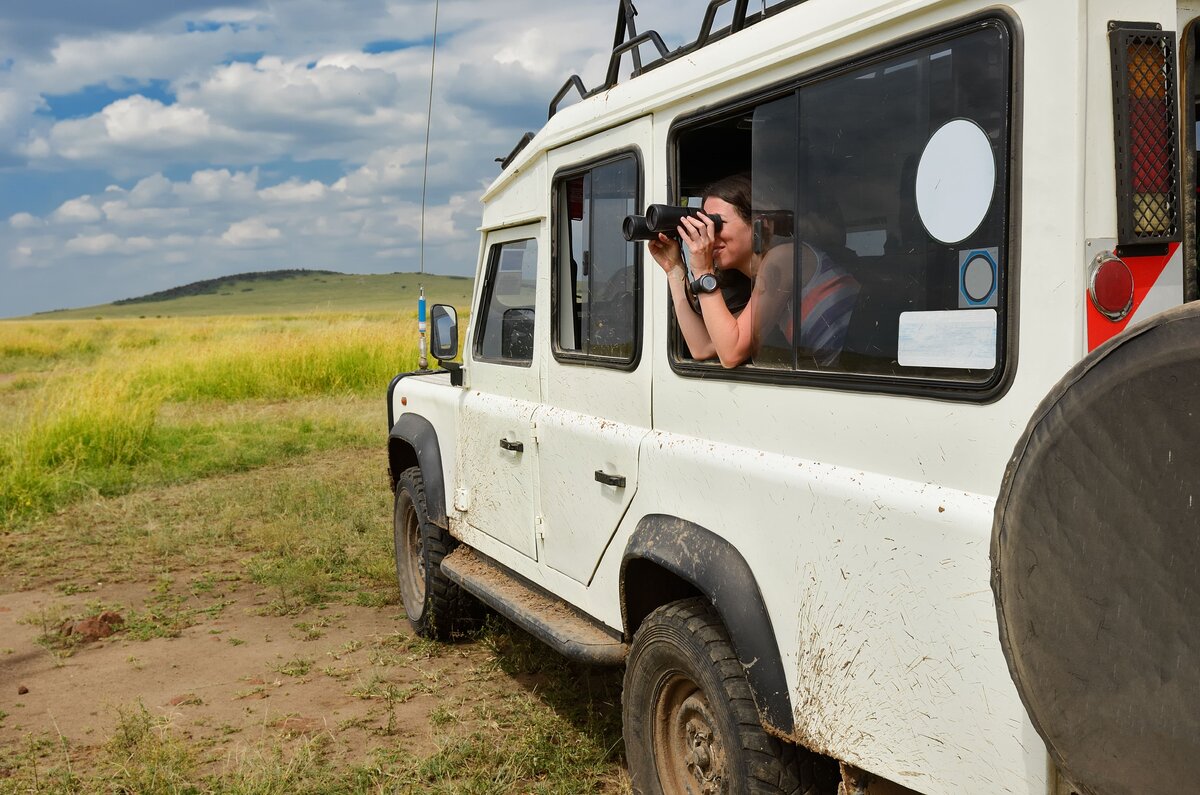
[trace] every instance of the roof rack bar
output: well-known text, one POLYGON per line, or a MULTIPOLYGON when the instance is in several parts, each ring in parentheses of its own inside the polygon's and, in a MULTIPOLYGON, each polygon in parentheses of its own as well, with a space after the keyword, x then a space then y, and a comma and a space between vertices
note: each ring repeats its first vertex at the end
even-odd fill
POLYGON ((737 32, 787 8, 806 2, 806 0, 777 0, 769 9, 763 0, 762 12, 749 13, 749 0, 709 0, 699 34, 695 41, 673 50, 669 49, 659 34, 652 30, 642 34, 636 32, 635 18, 638 13, 631 0, 619 0, 613 48, 604 83, 589 91, 578 75, 572 75, 553 97, 548 108, 548 118, 552 118, 557 112, 561 103, 574 88, 582 100, 612 88, 620 81, 620 68, 621 56, 630 51, 633 63, 631 76, 635 77, 664 63, 701 48, 711 42, 737 32), (734 2, 731 22, 717 31, 713 30, 719 8, 734 2), (648 42, 655 45, 659 58, 643 64, 639 47, 648 42))
MULTIPOLYGON (((620 0, 613 46, 613 50, 619 48, 626 40, 635 38, 637 34, 635 20, 638 13, 631 0, 620 0)), ((641 69, 640 53, 635 49, 633 53, 634 67, 639 73, 641 69)))
POLYGON ((746 17, 749 0, 736 0, 733 15, 733 19, 730 24, 731 32, 737 32, 741 30, 745 27, 746 17))
POLYGON ((711 0, 706 9, 700 31, 695 41, 692 46, 699 48, 707 44, 712 33, 712 29, 715 22, 717 11, 723 6, 732 1, 730 0, 711 0))
POLYGON ((535 136, 534 132, 530 131, 525 133, 508 155, 502 158, 495 158, 495 162, 499 163, 502 170, 507 168, 508 166, 525 147, 532 141, 535 136))
POLYGON ((572 88, 576 90, 580 98, 586 97, 588 92, 581 79, 577 74, 572 74, 559 90, 554 96, 549 104, 548 119, 553 117, 557 112, 559 103, 565 98, 572 88))
POLYGON ((648 42, 653 43, 662 59, 669 59, 671 52, 657 31, 649 31, 646 33, 635 36, 614 49, 611 55, 605 83, 605 89, 611 88, 619 82, 619 73, 621 57, 625 52, 632 50, 635 54, 635 67, 631 75, 635 77, 643 71, 640 60, 636 55, 638 47, 648 42))

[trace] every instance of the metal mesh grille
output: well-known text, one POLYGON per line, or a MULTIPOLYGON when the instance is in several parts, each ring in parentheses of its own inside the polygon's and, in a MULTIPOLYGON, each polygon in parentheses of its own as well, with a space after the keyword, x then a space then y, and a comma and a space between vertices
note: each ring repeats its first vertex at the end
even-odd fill
POLYGON ((1112 34, 1113 53, 1119 237, 1122 244, 1167 242, 1179 239, 1179 173, 1174 46, 1174 34, 1157 31, 1117 29, 1112 34))

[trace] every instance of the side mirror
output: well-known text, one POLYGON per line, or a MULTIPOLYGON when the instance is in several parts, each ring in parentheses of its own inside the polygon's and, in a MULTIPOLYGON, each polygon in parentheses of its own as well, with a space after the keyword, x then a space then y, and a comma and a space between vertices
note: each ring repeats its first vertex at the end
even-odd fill
POLYGON ((432 357, 442 362, 454 359, 458 353, 458 334, 456 309, 452 306, 441 304, 437 304, 432 307, 431 314, 431 329, 430 352, 432 357))

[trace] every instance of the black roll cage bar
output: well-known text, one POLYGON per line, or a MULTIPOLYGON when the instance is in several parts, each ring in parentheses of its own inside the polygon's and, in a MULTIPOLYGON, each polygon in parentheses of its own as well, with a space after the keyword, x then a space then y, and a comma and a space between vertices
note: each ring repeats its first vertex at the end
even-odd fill
MULTIPOLYGON (((572 74, 550 100, 547 120, 558 112, 560 104, 573 92, 582 100, 612 88, 620 82, 620 68, 622 57, 627 53, 631 56, 633 68, 629 77, 634 78, 663 64, 693 52, 757 23, 783 10, 802 3, 806 0, 779 0, 769 7, 762 1, 762 9, 752 14, 748 13, 749 0, 709 0, 697 38, 692 42, 671 50, 659 34, 652 30, 640 34, 636 32, 635 18, 638 14, 632 0, 619 0, 613 46, 604 82, 589 91, 578 74, 572 74), (713 29, 718 11, 731 2, 734 4, 730 24, 717 30, 713 29), (654 45, 658 56, 644 64, 640 47, 648 43, 654 45)), ((496 159, 503 171, 533 138, 535 133, 527 132, 507 155, 496 159)))
POLYGON ((764 0, 763 9, 752 14, 748 13, 749 0, 709 0, 697 39, 671 51, 658 33, 652 30, 638 35, 634 22, 637 12, 632 0, 619 0, 614 41, 604 83, 591 90, 587 89, 578 74, 572 74, 554 96, 549 105, 548 119, 555 115, 561 103, 573 89, 582 100, 612 88, 620 82, 619 75, 622 56, 629 52, 633 61, 632 78, 665 63, 691 53, 741 30, 789 7, 800 4, 806 0, 781 0, 768 8, 764 0), (718 10, 732 2, 734 4, 732 19, 728 26, 713 30, 718 10), (657 57, 643 65, 640 47, 648 43, 653 44, 657 52, 657 57))

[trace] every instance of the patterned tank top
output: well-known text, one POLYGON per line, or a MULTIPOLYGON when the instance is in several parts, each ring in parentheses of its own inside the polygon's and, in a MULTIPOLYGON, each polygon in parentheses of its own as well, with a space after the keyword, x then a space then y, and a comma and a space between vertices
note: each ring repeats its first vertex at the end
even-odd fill
MULTIPOLYGON (((842 350, 860 288, 859 283, 848 273, 837 266, 827 253, 808 244, 803 244, 816 258, 816 267, 812 278, 801 289, 801 326, 798 349, 813 356, 819 365, 828 366, 835 363, 842 350)), ((784 331, 789 342, 795 344, 793 324, 790 311, 784 331)))

